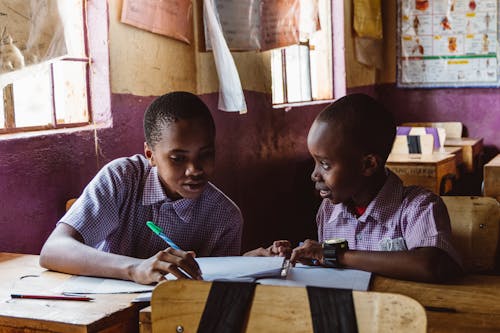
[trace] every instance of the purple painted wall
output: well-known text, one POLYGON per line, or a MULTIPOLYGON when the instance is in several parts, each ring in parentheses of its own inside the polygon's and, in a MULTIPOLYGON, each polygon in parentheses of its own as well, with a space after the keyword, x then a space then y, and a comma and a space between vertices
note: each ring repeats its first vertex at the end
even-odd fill
POLYGON ((149 100, 136 98, 123 100, 120 96, 113 96, 113 103, 117 106, 113 114, 114 122, 113 127, 97 131, 100 155, 96 158, 94 138, 94 132, 90 130, 71 133, 47 135, 31 138, 0 140, 0 251, 28 253, 38 253, 45 240, 59 218, 63 215, 65 202, 70 198, 78 196, 85 185, 105 163, 114 158, 142 151, 142 130, 140 124, 142 113, 149 100))
POLYGON ((393 84, 375 86, 376 97, 393 112, 398 122, 441 121, 461 121, 465 128, 465 136, 477 138, 484 138, 486 160, 490 158, 500 150, 500 90, 492 88, 428 89, 399 89, 393 84))
MULTIPOLYGON (((267 244, 276 238, 288 238, 294 241, 315 236, 314 217, 318 201, 309 177, 312 165, 305 145, 308 128, 322 106, 295 108, 288 112, 272 109, 270 97, 265 93, 245 92, 249 112, 244 115, 216 111, 218 93, 201 96, 213 112, 217 128, 217 166, 214 182, 241 207, 245 220, 243 246, 245 250, 267 244)), ((78 195, 101 166, 114 158, 143 152, 142 112, 153 98, 114 94, 111 99, 113 127, 98 130, 100 158, 96 157, 93 131, 87 131, 21 139, 0 141, 0 251, 37 253, 56 222, 63 215, 65 201, 78 195)), ((400 122, 427 120, 433 121, 458 120, 465 124, 470 136, 483 136, 486 144, 496 151, 500 146, 498 131, 500 124, 499 113, 496 106, 500 101, 500 96, 496 89, 422 90, 402 90, 390 85, 353 88, 349 92, 365 92, 377 97, 393 111, 400 122)))

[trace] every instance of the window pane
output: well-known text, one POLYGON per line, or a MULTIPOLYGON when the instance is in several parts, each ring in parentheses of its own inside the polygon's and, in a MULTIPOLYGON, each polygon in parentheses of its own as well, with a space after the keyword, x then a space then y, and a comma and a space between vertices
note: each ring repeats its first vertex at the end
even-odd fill
POLYGON ((2 97, 0 100, 0 129, 6 128, 5 127, 5 120, 4 107, 3 92, 3 88, 0 92, 2 97))
POLYGON ((292 102, 311 101, 311 91, 309 59, 309 48, 305 45, 295 45, 286 48, 286 70, 287 92, 288 102, 292 102))
POLYGON ((65 39, 69 57, 76 57, 80 58, 85 56, 84 32, 83 9, 82 0, 66 0, 57 2, 61 18, 63 22, 65 31, 65 39))
POLYGON ((87 63, 76 61, 61 61, 54 64, 54 90, 56 114, 57 124, 79 123, 88 122, 89 118, 86 82, 86 73, 87 63))
POLYGON ((282 49, 276 50, 271 50, 271 60, 272 82, 272 96, 274 104, 280 104, 285 102, 284 97, 284 83, 282 61, 282 49))
POLYGON ((314 100, 329 99, 333 99, 333 92, 332 47, 331 14, 330 1, 320 0, 319 3, 319 13, 321 30, 314 32, 311 36, 310 42, 311 72, 312 96, 314 100))
POLYGON ((13 87, 15 117, 16 127, 38 126, 52 124, 52 95, 51 90, 50 67, 48 64, 37 66, 33 66, 33 70, 29 74, 31 75, 25 75, 14 82, 13 87))

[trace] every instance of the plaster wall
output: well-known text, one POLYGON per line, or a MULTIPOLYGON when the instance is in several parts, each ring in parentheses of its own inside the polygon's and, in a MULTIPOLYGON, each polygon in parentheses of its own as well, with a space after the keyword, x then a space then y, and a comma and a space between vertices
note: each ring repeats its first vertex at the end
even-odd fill
MULTIPOLYGON (((138 96, 158 96, 168 91, 183 90, 203 95, 218 92, 218 79, 212 52, 204 51, 202 16, 202 0, 194 0, 193 12, 195 31, 193 44, 189 45, 164 36, 147 32, 120 22, 122 0, 109 0, 109 38, 110 56, 112 60, 110 64, 112 92, 130 94, 138 96)), ((271 94, 270 58, 271 51, 262 52, 249 51, 232 53, 241 81, 244 90, 271 94)), ((350 2, 345 5, 346 57, 346 64, 349 69, 347 73, 347 87, 354 87, 375 84, 376 70, 357 63, 354 57, 354 48, 352 38, 352 6, 350 2)))

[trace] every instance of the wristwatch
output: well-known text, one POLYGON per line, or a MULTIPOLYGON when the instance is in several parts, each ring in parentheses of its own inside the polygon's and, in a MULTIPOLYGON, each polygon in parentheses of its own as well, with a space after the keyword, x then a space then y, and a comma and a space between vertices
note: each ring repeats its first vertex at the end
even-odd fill
POLYGON ((331 267, 336 268, 342 267, 338 260, 338 254, 345 252, 348 248, 348 243, 346 239, 340 238, 336 238, 332 239, 328 239, 322 243, 323 251, 323 265, 327 267, 331 267))

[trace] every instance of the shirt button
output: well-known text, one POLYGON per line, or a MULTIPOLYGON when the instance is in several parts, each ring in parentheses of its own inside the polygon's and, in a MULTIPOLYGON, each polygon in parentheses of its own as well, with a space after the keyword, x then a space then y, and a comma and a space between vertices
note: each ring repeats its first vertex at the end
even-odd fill
POLYGON ((363 236, 362 238, 362 234, 357 234, 356 236, 356 240, 359 240, 357 241, 362 240, 363 236))

